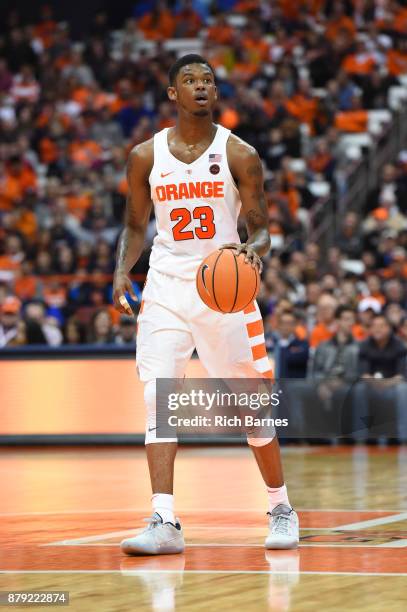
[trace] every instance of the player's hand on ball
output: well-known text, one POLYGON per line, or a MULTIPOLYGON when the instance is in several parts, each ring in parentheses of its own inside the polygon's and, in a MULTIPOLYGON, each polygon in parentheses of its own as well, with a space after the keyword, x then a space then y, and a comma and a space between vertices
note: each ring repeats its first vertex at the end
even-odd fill
POLYGON ((130 316, 134 315, 133 311, 130 305, 125 296, 125 293, 128 292, 132 299, 137 303, 138 299, 134 291, 131 281, 127 275, 122 273, 117 273, 114 275, 113 286, 113 302, 115 307, 120 313, 129 315, 130 316))
POLYGON ((259 273, 261 273, 263 268, 263 264, 259 256, 256 252, 251 246, 246 243, 239 244, 237 243, 230 243, 221 246, 220 249, 231 249, 235 250, 238 254, 242 253, 245 254, 245 262, 250 264, 254 268, 258 268, 259 273))

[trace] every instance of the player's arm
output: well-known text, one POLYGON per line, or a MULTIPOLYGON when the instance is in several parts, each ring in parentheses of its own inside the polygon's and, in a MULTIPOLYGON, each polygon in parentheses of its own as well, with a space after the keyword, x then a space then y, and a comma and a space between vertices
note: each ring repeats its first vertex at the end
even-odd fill
POLYGON ((246 253, 246 261, 262 269, 261 257, 269 251, 271 245, 269 232, 267 207, 264 192, 264 181, 262 164, 257 151, 252 147, 235 136, 230 136, 227 149, 229 167, 237 184, 239 192, 248 233, 248 239, 246 243, 239 245, 224 245, 223 248, 235 248, 238 252, 246 253))
POLYGON ((153 163, 153 141, 150 140, 135 147, 130 153, 127 165, 128 194, 126 203, 125 220, 125 226, 121 234, 118 245, 116 265, 113 284, 113 301, 116 308, 121 312, 127 314, 133 314, 128 304, 123 298, 127 291, 136 302, 137 300, 129 276, 130 271, 138 260, 143 250, 146 230, 149 220, 152 204, 148 179, 153 163))

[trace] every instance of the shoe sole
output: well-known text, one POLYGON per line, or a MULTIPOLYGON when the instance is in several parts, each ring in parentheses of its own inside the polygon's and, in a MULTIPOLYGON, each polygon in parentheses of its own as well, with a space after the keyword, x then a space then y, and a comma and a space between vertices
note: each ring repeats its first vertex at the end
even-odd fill
POLYGON ((140 548, 134 548, 131 546, 120 546, 122 552, 130 556, 155 556, 160 555, 179 554, 184 552, 185 547, 179 548, 181 547, 168 547, 168 548, 156 551, 153 551, 140 548))
POLYGON ((291 542, 284 543, 282 542, 278 543, 278 542, 271 544, 266 542, 264 547, 268 550, 290 550, 298 548, 299 544, 297 541, 289 543, 291 542))

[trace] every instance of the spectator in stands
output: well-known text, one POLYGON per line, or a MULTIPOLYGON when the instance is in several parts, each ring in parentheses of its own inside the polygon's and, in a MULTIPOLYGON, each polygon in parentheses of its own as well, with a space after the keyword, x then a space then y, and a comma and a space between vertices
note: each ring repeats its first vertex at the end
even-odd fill
MULTIPOLYGON (((42 302, 40 324, 56 345, 61 341, 60 327, 64 329, 64 342, 74 342, 83 336, 71 318, 80 308, 108 310, 111 299, 111 272, 127 194, 125 163, 132 146, 173 123, 173 109, 166 96, 168 68, 175 59, 174 53, 161 47, 164 39, 195 36, 202 40, 217 72, 220 101, 217 121, 227 126, 258 149, 266 167, 266 189, 273 254, 265 260, 264 284, 258 300, 268 326, 275 330, 282 310, 294 310, 307 325, 296 324, 296 336, 303 341, 308 331, 312 347, 336 332, 332 316, 319 312, 315 330, 316 309, 322 293, 342 304, 357 304, 367 296, 379 300, 381 307, 397 302, 388 310, 395 324, 406 307, 404 285, 407 278, 407 166, 402 153, 397 164, 388 159, 369 198, 367 222, 345 210, 334 249, 310 242, 310 234, 326 203, 319 189, 345 194, 349 167, 341 142, 341 132, 368 130, 369 110, 386 101, 390 85, 400 85, 405 70, 406 44, 402 38, 406 12, 399 3, 389 3, 385 11, 365 2, 288 2, 268 3, 253 1, 218 3, 214 22, 208 22, 208 2, 137 2, 132 17, 126 18, 122 27, 101 10, 90 23, 82 22, 83 40, 75 40, 68 24, 58 23, 49 7, 40 10, 36 22, 20 28, 23 19, 15 10, 6 24, 0 70, 0 275, 8 294, 14 293, 30 311, 33 299, 42 302), (347 260, 361 258, 366 269, 356 278, 343 273, 347 260), (238 30, 230 23, 231 9, 243 23, 238 30), (379 273, 378 285, 369 286, 368 275, 379 273), (66 274, 76 277, 68 285, 66 274)), ((148 265, 149 250, 155 231, 155 220, 151 214, 146 248, 134 270, 143 281, 148 265)), ((359 312, 361 320, 352 332, 358 340, 367 338, 372 311, 359 312)), ((25 326, 22 322, 20 338, 25 337, 25 326)))
POLYGON ((33 345, 48 345, 47 339, 44 333, 41 325, 38 321, 30 319, 26 319, 21 322, 19 329, 19 333, 16 339, 16 344, 33 345))
POLYGON ((334 411, 333 420, 338 419, 337 424, 342 416, 341 411, 345 398, 350 396, 352 385, 358 377, 358 346, 353 337, 353 328, 355 324, 356 316, 354 309, 349 306, 341 305, 335 311, 336 333, 330 340, 320 343, 317 347, 310 366, 310 378, 318 384, 317 391, 319 397, 324 403, 327 410, 334 411))
POLYGON ((0 307, 0 348, 11 345, 18 333, 18 328, 20 320, 21 302, 14 296, 7 296, 2 303, 0 307))
POLYGON ((38 301, 32 301, 25 305, 24 314, 26 320, 36 321, 40 326, 48 345, 53 346, 58 346, 62 344, 63 338, 61 330, 59 328, 58 323, 53 317, 47 316, 46 306, 45 306, 44 302, 38 301))
POLYGON ((72 315, 67 321, 64 327, 63 334, 63 343, 66 344, 76 345, 79 344, 84 344, 86 340, 86 331, 84 325, 76 318, 72 315))
POLYGON ((109 344, 114 343, 114 334, 112 320, 108 311, 102 308, 96 311, 91 318, 88 340, 91 344, 109 344))
POLYGON ((397 332, 398 337, 400 338, 403 343, 407 346, 407 316, 403 316, 400 321, 399 326, 397 332))
POLYGON ((398 302, 389 302, 386 306, 384 313, 387 319, 392 327, 393 331, 395 331, 399 329, 403 316, 406 314, 398 302))
POLYGON ((403 214, 407 213, 407 187, 406 182, 402 180, 402 173, 398 173, 396 166, 391 163, 387 163, 383 166, 381 180, 379 184, 369 195, 367 203, 367 209, 372 210, 380 206, 380 203, 387 201, 391 201, 392 205, 396 206, 399 212, 403 214))
POLYGON ((354 428, 358 439, 363 439, 366 435, 364 424, 367 416, 377 417, 378 425, 384 422, 388 431, 389 424, 397 422, 397 434, 400 440, 407 442, 407 413, 406 408, 407 400, 406 365, 407 348, 404 343, 394 335, 390 323, 384 315, 376 314, 372 322, 370 338, 361 343, 359 357, 359 373, 363 381, 358 384, 355 390, 354 428), (395 406, 396 417, 389 416, 389 402, 395 406), (371 407, 376 399, 375 410, 371 407))
POLYGON ((375 316, 381 312, 382 306, 379 300, 374 297, 367 297, 360 300, 358 307, 358 328, 355 337, 360 340, 364 340, 370 336, 372 322, 375 316))
POLYGON ((362 249, 362 235, 359 228, 359 219, 357 214, 353 212, 348 212, 344 217, 341 228, 336 238, 335 243, 341 252, 350 259, 356 259, 360 257, 362 249))
POLYGON ((316 314, 317 322, 310 335, 310 346, 315 349, 320 343, 329 340, 334 336, 336 329, 336 323, 335 314, 338 304, 336 299, 328 293, 324 293, 318 300, 316 314))
POLYGON ((316 385, 315 390, 319 402, 315 406, 315 414, 319 416, 319 424, 324 434, 334 438, 343 433, 347 433, 351 424, 351 420, 353 385, 357 379, 358 373, 358 345, 355 341, 353 334, 356 317, 355 311, 351 306, 341 305, 335 311, 336 327, 336 333, 331 339, 318 345, 310 364, 309 371, 309 379, 312 385, 316 385))
POLYGON ((126 315, 121 315, 120 319, 118 332, 115 337, 115 344, 122 346, 135 346, 136 342, 136 324, 134 318, 126 315))
POLYGON ((293 311, 289 310, 279 314, 278 319, 278 328, 271 336, 272 344, 270 347, 274 361, 274 373, 276 378, 306 378, 309 350, 308 340, 296 337, 296 328, 298 324, 297 317, 293 311))

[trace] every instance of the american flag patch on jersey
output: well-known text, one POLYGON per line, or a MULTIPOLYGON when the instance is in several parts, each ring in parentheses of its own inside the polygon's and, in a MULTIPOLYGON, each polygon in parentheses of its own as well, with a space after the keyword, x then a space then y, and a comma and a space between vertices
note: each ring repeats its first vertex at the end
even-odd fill
POLYGON ((209 163, 220 163, 222 159, 222 154, 217 154, 211 153, 213 154, 209 154, 209 163))

